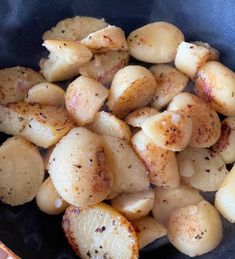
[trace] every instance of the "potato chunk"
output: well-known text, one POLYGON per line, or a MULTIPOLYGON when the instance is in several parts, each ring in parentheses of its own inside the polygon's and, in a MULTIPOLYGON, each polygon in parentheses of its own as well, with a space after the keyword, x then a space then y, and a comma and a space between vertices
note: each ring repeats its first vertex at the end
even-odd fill
POLYGON ((21 205, 30 201, 35 197, 41 184, 42 184, 44 177, 44 170, 42 157, 36 147, 29 142, 19 137, 11 137, 6 140, 0 147, 0 200, 4 203, 8 204, 12 206, 21 205))

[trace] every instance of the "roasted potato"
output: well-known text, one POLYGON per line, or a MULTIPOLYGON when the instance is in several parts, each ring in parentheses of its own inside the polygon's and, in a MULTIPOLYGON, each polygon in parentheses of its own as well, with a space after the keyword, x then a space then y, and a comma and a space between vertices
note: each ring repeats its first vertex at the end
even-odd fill
POLYGON ((177 209, 172 213, 170 217, 167 232, 168 230, 168 236, 170 243, 174 246, 181 252, 191 257, 198 256, 207 253, 215 248, 220 242, 222 238, 223 234, 223 230, 221 220, 219 214, 213 206, 209 202, 205 201, 201 201, 198 205, 191 205, 181 208, 177 209))
POLYGON ((155 95, 151 104, 154 107, 159 110, 164 107, 171 101, 173 97, 183 91, 186 86, 188 82, 188 77, 184 74, 175 68, 169 65, 163 64, 159 64, 161 65, 153 65, 150 69, 154 77, 157 82, 157 86, 156 90, 155 95))
POLYGON ((135 259, 139 258, 138 243, 135 231, 129 221, 118 212, 110 206, 103 203, 100 204, 84 208, 83 209, 72 206, 68 207, 64 216, 62 225, 64 232, 69 243, 76 254, 82 258, 108 258, 131 259, 135 259))
POLYGON ((80 76, 69 85, 66 91, 65 100, 66 108, 69 114, 74 120, 78 125, 84 125, 93 121, 95 115, 104 103, 106 98, 108 97, 109 92, 103 85, 91 78, 83 76, 80 76))
POLYGON ((189 144, 190 146, 200 148, 210 147, 219 139, 221 131, 220 121, 218 115, 210 105, 198 97, 192 94, 188 93, 181 93, 174 97, 168 107, 168 111, 176 111, 182 114, 190 116, 192 120, 192 135, 189 144))
POLYGON ((44 81, 44 80, 43 76, 39 73, 29 68, 18 66, 17 67, 5 68, 0 70, 0 104, 5 104, 13 102, 23 101, 25 96, 30 88, 34 85, 44 81))
POLYGON ((124 215, 126 218, 130 220, 139 219, 144 216, 148 215, 152 208, 154 203, 154 191, 151 189, 148 190, 136 193, 124 193, 117 197, 112 200, 111 201, 112 206, 124 215))
POLYGON ((150 183, 157 186, 167 188, 174 188, 180 185, 180 179, 176 160, 175 153, 169 150, 163 149, 159 147, 141 130, 134 135, 132 139, 132 143, 135 151, 144 163, 149 172, 150 183))
POLYGON ((26 140, 22 138, 18 137, 11 137, 6 140, 0 147, 0 200, 4 203, 8 204, 12 206, 21 205, 30 201, 35 197, 41 184, 42 184, 44 177, 44 170, 42 157, 36 147, 26 140))
POLYGON ((176 54, 176 50, 179 44, 184 40, 184 36, 178 28, 172 24, 165 22, 155 22, 146 25, 135 30, 129 35, 127 41, 128 41, 129 51, 132 56, 138 60, 150 63, 166 63, 170 62, 174 60, 176 54))
POLYGON ((134 65, 130 65, 123 68, 118 71, 115 75, 112 82, 110 90, 110 94, 108 100, 108 106, 111 111, 118 117, 123 118, 129 113, 134 110, 146 106, 150 102, 154 95, 156 87, 156 82, 153 76, 150 71, 145 68, 141 66, 134 65))
POLYGON ((42 157, 43 157, 43 161, 45 170, 48 170, 48 167, 50 156, 52 152, 55 147, 55 145, 50 146, 43 154, 42 157))

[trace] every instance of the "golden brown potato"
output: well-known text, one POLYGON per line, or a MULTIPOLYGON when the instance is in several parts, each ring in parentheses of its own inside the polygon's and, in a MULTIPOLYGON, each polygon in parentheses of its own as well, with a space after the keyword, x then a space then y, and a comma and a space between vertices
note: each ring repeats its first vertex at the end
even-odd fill
POLYGON ((145 68, 141 66, 134 65, 130 65, 123 68, 118 71, 115 75, 111 84, 110 93, 108 101, 108 106, 111 111, 117 116, 121 118, 125 117, 129 113, 134 110, 146 106, 150 102, 154 95, 156 87, 156 82, 153 76, 150 71, 145 68))
POLYGON ((215 61, 211 61, 202 66, 199 70, 195 79, 195 90, 196 94, 207 102, 211 104, 216 111, 224 115, 229 116, 235 116, 235 76, 234 72, 222 64, 215 61))
POLYGON ((12 206, 21 205, 30 201, 35 197, 41 184, 42 184, 44 177, 44 170, 42 157, 36 147, 29 142, 19 137, 11 137, 6 140, 0 147, 0 200, 4 203, 8 204, 12 206))
POLYGON ((65 211, 65 209, 70 205, 66 202, 60 197, 53 184, 50 177, 48 177, 42 184, 40 187, 36 197, 36 202, 39 209, 47 214, 52 215, 57 215, 65 211))
POLYGON ((186 86, 188 82, 188 77, 184 74, 175 68, 169 65, 163 64, 159 64, 161 65, 155 65, 151 67, 150 68, 150 72, 151 71, 154 77, 157 82, 157 86, 155 95, 152 102, 152 106, 159 110, 164 107, 171 101, 173 97, 183 91, 186 86))
POLYGON ((41 59, 39 64, 41 69, 41 71, 45 78, 50 82, 58 81, 62 81, 68 79, 70 79, 75 76, 79 74, 79 66, 84 64, 92 58, 92 54, 90 50, 81 44, 77 42, 69 41, 64 41, 46 40, 43 44, 47 49, 50 53, 47 59, 41 59))
POLYGON ((76 254, 82 258, 108 258, 131 259, 139 259, 138 243, 135 231, 129 221, 118 212, 110 206, 103 203, 85 208, 82 209, 71 206, 67 209, 65 215, 64 215, 62 224, 64 232, 69 243, 76 254))
POLYGON ((104 104, 105 100, 108 96, 109 92, 103 85, 91 78, 83 76, 80 76, 69 85, 66 91, 65 100, 66 108, 69 114, 75 121, 79 125, 84 125, 93 121, 95 115, 102 106, 104 104))
POLYGON ((149 172, 150 183, 157 186, 167 188, 174 188, 180 185, 180 180, 175 153, 169 150, 163 149, 154 144, 152 140, 141 130, 134 135, 132 139, 132 143, 135 151, 144 163, 149 172))
POLYGON ((0 104, 5 104, 13 102, 23 101, 25 96, 30 88, 34 85, 44 81, 44 80, 43 76, 39 73, 29 68, 18 66, 17 67, 5 68, 0 70, 0 104))
POLYGON ((48 40, 63 40, 78 41, 86 37, 91 33, 104 28, 109 25, 104 21, 106 20, 102 19, 98 19, 93 17, 81 16, 75 16, 75 17, 62 20, 57 23, 56 26, 45 32, 42 37, 43 41, 48 40))
POLYGON ((219 214, 216 210, 210 203, 206 201, 202 201, 197 205, 191 205, 181 208, 175 210, 171 215, 169 220, 168 229, 168 236, 170 243, 174 246, 181 252, 191 257, 198 256, 207 253, 215 248, 220 242, 222 238, 223 234, 223 230, 221 220, 219 214))
POLYGON ((192 120, 192 135, 189 144, 190 146, 199 148, 208 147, 212 146, 219 138, 221 131, 220 121, 218 115, 210 105, 198 97, 192 94, 188 93, 181 93, 174 97, 168 107, 168 111, 176 111, 186 115, 190 116, 192 120))
POLYGON ((51 155, 49 161, 49 166, 48 170, 54 185, 57 191, 62 198, 69 203, 75 206, 82 207, 89 206, 100 202, 104 200, 110 192, 111 190, 113 176, 108 167, 102 141, 100 137, 85 128, 80 127, 72 129, 72 130, 58 142, 51 155))
POLYGON ((176 54, 176 50, 179 44, 184 40, 184 36, 178 28, 172 24, 165 22, 155 22, 146 25, 135 30, 129 35, 127 39, 130 53, 133 57, 141 61, 152 63, 166 63, 170 62, 174 60, 176 54))

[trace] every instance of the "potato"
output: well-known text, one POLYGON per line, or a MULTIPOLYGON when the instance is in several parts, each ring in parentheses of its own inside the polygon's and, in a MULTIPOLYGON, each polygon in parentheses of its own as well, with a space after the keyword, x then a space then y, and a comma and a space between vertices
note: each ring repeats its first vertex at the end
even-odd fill
POLYGON ((147 107, 143 107, 145 108, 140 108, 130 113, 125 119, 126 123, 134 127, 141 127, 145 120, 154 115, 155 115, 159 113, 155 108, 147 107))
POLYGON ((56 26, 45 32, 42 37, 43 41, 48 40, 65 40, 78 41, 86 37, 91 33, 106 27, 108 25, 105 21, 104 19, 98 19, 93 17, 79 16, 75 16, 75 17, 62 20, 57 23, 56 26))
POLYGON ((196 205, 191 205, 175 210, 171 215, 169 220, 168 231, 168 236, 170 243, 174 246, 181 252, 191 257, 198 256, 207 253, 215 248, 220 242, 222 238, 223 234, 223 230, 221 220, 219 215, 215 208, 207 201, 203 201, 196 205))
POLYGON ((176 111, 186 115, 190 116, 192 120, 192 135, 189 144, 190 146, 200 148, 210 147, 219 139, 221 131, 220 121, 218 115, 210 105, 201 99, 194 95, 189 93, 181 93, 174 97, 168 107, 168 111, 176 111))
POLYGON ((149 180, 148 176, 147 171, 143 163, 135 153, 131 146, 125 141, 121 139, 109 136, 104 135, 102 138, 104 142, 106 155, 107 155, 107 159, 110 167, 113 173, 114 177, 113 186, 112 184, 111 192, 107 198, 112 199, 118 195, 123 192, 129 193, 133 193, 143 191, 149 189, 149 180))
POLYGON ((215 198, 215 206, 218 211, 229 221, 232 223, 235 223, 235 191, 234 187, 235 177, 235 166, 233 166, 233 167, 225 179, 216 193, 215 198))
POLYGON ((105 199, 111 190, 113 176, 108 167, 102 141, 100 137, 85 128, 80 127, 72 129, 72 130, 58 142, 51 155, 49 161, 49 166, 48 170, 54 186, 62 199, 75 206, 82 207, 89 206, 100 202, 105 199))
POLYGON ((179 208, 190 205, 195 205, 199 203, 199 202, 203 200, 203 198, 199 193, 199 191, 184 185, 180 185, 179 187, 173 189, 155 188, 155 198, 154 205, 152 209, 152 212, 153 216, 157 222, 161 223, 167 226, 170 214, 176 209, 179 208))
POLYGON ((195 81, 195 90, 196 94, 207 102, 211 104, 216 111, 224 115, 229 116, 235 116, 235 76, 234 72, 222 64, 216 61, 212 61, 207 63, 199 69, 195 81))
POLYGON ((166 63, 170 62, 174 60, 176 54, 176 50, 179 44, 184 40, 184 36, 178 28, 172 24, 165 22, 155 22, 146 25, 135 30, 129 35, 127 40, 130 54, 135 58, 142 61, 150 63, 166 63))
POLYGON ((180 180, 175 154, 174 152, 161 148, 154 144, 152 140, 141 130, 134 135, 132 139, 132 143, 135 151, 144 163, 149 172, 150 183, 157 186, 167 188, 174 188, 180 185, 180 180))
POLYGON ((221 124, 221 133, 220 137, 216 143, 214 144, 212 148, 213 150, 221 155, 225 163, 228 164, 233 163, 235 160, 235 117, 229 117, 225 119, 224 119, 221 124))
POLYGON ((161 65, 153 65, 150 69, 154 77, 157 82, 157 86, 155 95, 152 102, 152 106, 159 110, 166 106, 172 99, 173 97, 183 91, 186 86, 188 82, 188 77, 184 74, 175 68, 169 65, 163 64, 159 64, 161 65))
POLYGON ((130 141, 132 136, 131 131, 129 127, 126 123, 110 113, 103 111, 96 113, 92 123, 88 125, 88 128, 92 130, 94 132, 98 134, 111 136, 120 138, 125 140, 129 142, 130 141))
POLYGON ((111 201, 112 206, 123 214, 126 218, 130 220, 139 219, 144 216, 148 215, 152 208, 154 203, 154 193, 152 189, 136 193, 128 193, 130 194, 124 193, 122 194, 111 201))
POLYGON ((105 100, 108 96, 109 92, 104 86, 93 79, 84 76, 80 76, 75 80, 71 83, 69 85, 66 91, 65 100, 66 108, 69 114, 75 121, 79 125, 84 125, 93 121, 95 115, 102 106, 104 104, 105 100))
POLYGON ((66 134, 73 125, 69 120, 66 111, 61 107, 52 106, 46 105, 35 104, 31 104, 23 102, 13 103, 6 105, 0 105, 0 131, 8 134, 21 136, 38 146, 42 147, 47 148, 58 142, 59 139, 66 134))
POLYGON ((45 82, 34 85, 31 89, 30 88, 24 100, 25 102, 32 103, 44 104, 53 105, 63 105, 64 103, 64 97, 65 93, 63 89, 60 87, 54 84, 48 82, 45 82))
POLYGON ((29 68, 18 66, 16 67, 15 67, 0 69, 0 104, 5 104, 13 102, 23 101, 25 96, 30 88, 34 85, 44 81, 44 80, 43 76, 39 73, 29 68))
POLYGON ((92 58, 92 54, 90 50, 81 44, 77 42, 69 41, 64 41, 46 40, 43 44, 47 49, 50 53, 47 59, 41 59, 39 64, 41 69, 41 71, 44 76, 49 82, 60 81, 64 80, 69 79, 79 74, 79 69, 78 71, 79 66, 84 64, 92 58))
POLYGON ((212 151, 208 149, 187 147, 186 149, 178 154, 177 157, 178 166, 181 179, 184 183, 202 191, 216 191, 219 187, 225 178, 228 172, 225 164, 222 158, 219 154, 212 151))
POLYGON ((150 102, 154 95, 156 87, 156 82, 152 74, 145 68, 141 66, 134 65, 130 65, 123 68, 118 71, 115 75, 112 82, 110 90, 110 94, 108 100, 108 106, 111 111, 118 117, 123 118, 129 113, 134 110, 146 106, 150 102))
POLYGON ((165 149, 175 151, 180 151, 184 149, 188 144, 190 140, 192 133, 192 120, 189 115, 182 113, 175 112, 169 111, 165 111, 149 118, 143 123, 142 128, 145 134, 158 146, 165 149))
POLYGON ((49 147, 43 154, 43 161, 45 170, 48 170, 48 166, 50 157, 52 152, 55 147, 55 145, 53 145, 49 147))
POLYGON ((93 51, 91 52, 98 53, 103 53, 112 50, 120 50, 124 51, 128 50, 128 46, 126 40, 124 31, 120 28, 115 26, 112 26, 108 25, 108 26, 102 29, 95 32, 91 33, 85 38, 80 41, 81 45, 82 44, 93 51))
POLYGON ((140 219, 135 220, 131 221, 132 224, 137 234, 138 244, 139 242, 139 248, 141 249, 153 242, 153 241, 166 235, 167 234, 167 230, 166 229, 163 225, 156 222, 156 220, 149 216, 147 216, 140 219))
POLYGON ((83 65, 79 67, 79 71, 81 75, 90 77, 105 85, 110 85, 114 76, 118 70, 119 70, 125 66, 126 66, 129 60, 129 56, 128 52, 124 51, 108 51, 108 52, 101 54, 94 54, 93 59, 89 61, 83 65))
POLYGON ((41 184, 42 184, 44 178, 44 174, 43 161, 41 156, 39 152, 36 147, 26 140, 22 138, 18 137, 11 137, 6 140, 0 147, 0 200, 4 203, 8 204, 12 206, 21 205, 30 201, 35 197, 41 184))
POLYGON ((181 71, 187 75, 192 79, 194 78, 199 68, 207 62, 213 60, 218 60, 219 56, 219 52, 215 49, 210 46, 209 44, 201 42, 195 42, 189 43, 184 41, 183 40, 178 47, 175 59, 175 66, 181 71))
POLYGON ((72 248, 77 255, 82 258, 108 258, 131 259, 135 259, 139 258, 138 253, 138 243, 135 231, 129 221, 118 212, 110 206, 103 203, 85 208, 82 209, 71 206, 67 209, 62 222, 63 229, 67 239, 72 248))

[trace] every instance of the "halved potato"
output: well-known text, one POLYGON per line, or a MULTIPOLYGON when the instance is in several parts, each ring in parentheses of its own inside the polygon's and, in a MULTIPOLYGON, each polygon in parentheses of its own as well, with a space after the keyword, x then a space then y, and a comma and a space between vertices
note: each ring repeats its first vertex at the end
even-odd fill
POLYGON ((186 86, 188 82, 188 77, 184 74, 175 68, 169 65, 163 64, 159 64, 161 65, 153 65, 153 66, 149 68, 157 82, 157 86, 155 95, 152 102, 152 106, 159 110, 164 107, 171 101, 173 97, 183 91, 186 86))
POLYGON ((168 111, 176 111, 186 115, 190 116, 192 120, 192 135, 189 144, 190 146, 199 148, 208 147, 212 146, 220 137, 221 129, 219 117, 213 108, 207 103, 200 98, 192 94, 188 93, 181 93, 174 97, 168 107, 168 111))
POLYGON ((73 127, 73 123, 69 120, 66 112, 64 108, 60 107, 45 105, 25 103, 26 102, 21 102, 17 103, 13 103, 6 105, 0 105, 0 131, 8 134, 21 136, 38 146, 46 148, 58 142, 59 139, 67 133, 69 129, 73 127))
POLYGON ((148 190, 136 193, 124 193, 117 197, 112 200, 111 201, 112 206, 124 215, 126 218, 130 220, 139 219, 144 216, 148 215, 152 208, 154 203, 154 191, 151 189, 148 190))
POLYGON ((153 216, 156 220, 158 222, 163 224, 167 226, 170 214, 176 209, 179 208, 190 205, 194 205, 199 203, 200 201, 204 200, 202 196, 199 193, 199 191, 184 185, 180 185, 179 187, 173 189, 155 188, 155 198, 154 205, 152 211, 153 216))
POLYGON ((53 105, 63 105, 64 103, 64 97, 65 93, 63 89, 60 87, 54 84, 48 82, 45 82, 34 85, 31 89, 30 88, 24 100, 25 102, 32 103, 44 104, 53 105))
POLYGON ((115 75, 111 84, 110 93, 108 101, 108 106, 111 111, 117 116, 121 118, 125 117, 129 113, 134 110, 146 106, 150 102, 154 95, 156 87, 156 82, 153 76, 150 71, 145 68, 141 66, 134 65, 130 65, 123 68, 118 71, 115 75))
POLYGON ((8 204, 12 206, 21 205, 30 201, 35 197, 44 178, 44 170, 42 157, 36 147, 26 140, 22 138, 18 137, 11 137, 6 140, 0 147, 0 200, 4 203, 8 204))
POLYGON ((80 127, 72 129, 72 130, 58 142, 51 155, 49 161, 49 166, 48 170, 54 185, 57 191, 62 198, 69 203, 80 208, 98 203, 104 200, 111 191, 113 176, 108 167, 103 145, 101 138, 97 134, 93 133, 85 128, 80 127))
POLYGON ((127 142, 122 139, 104 135, 102 138, 104 142, 105 147, 105 151, 110 168, 112 170, 114 177, 113 186, 112 184, 111 192, 107 198, 111 199, 123 192, 129 193, 133 193, 146 190, 149 188, 149 180, 148 176, 147 171, 143 163, 135 153, 131 146, 127 142))
POLYGON ((57 23, 56 26, 45 32, 44 33, 42 37, 43 41, 48 40, 63 40, 78 41, 86 37, 91 33, 106 27, 108 25, 105 21, 104 19, 98 19, 93 17, 81 16, 75 16, 75 17, 62 20, 57 23))
POLYGON ((30 88, 34 85, 44 81, 44 80, 43 76, 39 73, 29 68, 18 66, 17 67, 5 68, 0 70, 0 104, 5 104, 13 102, 23 101, 25 96, 30 88))
POLYGON ((92 54, 90 50, 81 44, 77 42, 69 41, 62 41, 46 40, 43 44, 47 49, 50 53, 47 59, 41 59, 39 64, 41 69, 41 71, 45 78, 50 82, 58 81, 62 81, 73 77, 79 74, 79 69, 78 71, 79 66, 84 64, 92 58, 92 54))
POLYGON ((135 259, 139 258, 139 253, 137 237, 133 227, 127 219, 110 206, 102 203, 82 209, 71 206, 67 209, 65 215, 64 215, 62 224, 64 232, 69 243, 76 254, 82 258, 108 258, 131 259, 135 259))
POLYGON ((141 130, 134 135, 132 139, 132 143, 135 151, 144 163, 149 172, 150 183, 157 186, 167 188, 174 188, 180 185, 180 180, 175 153, 169 150, 163 149, 154 144, 152 140, 141 130))
POLYGON ((155 240, 164 236, 167 234, 167 231, 165 227, 150 216, 147 216, 140 219, 134 220, 131 221, 131 222, 136 232, 139 245, 140 250, 141 249, 143 248, 154 241, 155 240))
POLYGON ((181 178, 182 181, 186 184, 202 191, 216 191, 224 180, 228 172, 225 164, 222 158, 219 154, 212 151, 208 149, 187 147, 184 151, 180 152, 177 156, 178 167, 181 178))
POLYGON ((88 125, 89 130, 90 129, 94 132, 98 134, 111 136, 120 138, 125 140, 129 142, 130 141, 132 136, 131 131, 129 127, 126 123, 110 113, 103 111, 96 113, 92 123, 88 125))
POLYGON ((53 184, 50 177, 48 177, 42 184, 40 187, 38 192, 36 196, 36 202, 39 209, 47 214, 52 215, 57 215, 65 211, 65 209, 70 205, 66 202, 60 197, 53 184))
POLYGON ((83 76, 80 76, 69 85, 66 91, 65 100, 66 108, 69 114, 75 121, 79 125, 84 125, 93 121, 95 115, 104 103, 109 94, 109 92, 103 85, 91 78, 83 76))
POLYGON ((174 246, 181 252, 191 257, 198 256, 207 253, 217 247, 221 240, 223 235, 223 231, 222 224, 219 214, 213 206, 209 202, 205 201, 201 201, 198 205, 191 205, 181 208, 175 210, 171 215, 169 220, 168 229, 168 236, 170 243, 174 246))

